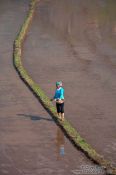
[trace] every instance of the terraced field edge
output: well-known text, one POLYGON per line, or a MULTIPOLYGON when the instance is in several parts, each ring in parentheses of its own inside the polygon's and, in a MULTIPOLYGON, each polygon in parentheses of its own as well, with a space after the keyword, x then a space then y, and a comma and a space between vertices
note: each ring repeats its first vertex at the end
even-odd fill
POLYGON ((55 108, 45 93, 36 82, 34 82, 32 78, 29 75, 27 71, 23 66, 21 59, 22 46, 30 24, 34 15, 34 13, 37 1, 39 3, 40 0, 31 0, 29 8, 28 13, 22 26, 19 32, 16 37, 15 42, 14 40, 13 55, 13 62, 14 66, 20 77, 25 83, 29 88, 36 96, 43 106, 50 114, 56 123, 58 125, 59 125, 70 140, 76 147, 86 154, 87 158, 88 157, 94 162, 98 164, 104 168, 107 174, 109 174, 116 175, 116 168, 112 166, 110 162, 104 159, 104 157, 96 152, 96 150, 91 147, 92 146, 88 144, 86 140, 82 138, 75 128, 71 125, 69 121, 65 119, 63 122, 58 119, 57 113, 55 108))

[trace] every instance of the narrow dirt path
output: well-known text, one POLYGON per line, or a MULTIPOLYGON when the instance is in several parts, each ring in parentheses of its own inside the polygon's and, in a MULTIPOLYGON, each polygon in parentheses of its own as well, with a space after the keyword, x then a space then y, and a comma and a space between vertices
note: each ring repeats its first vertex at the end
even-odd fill
MULTIPOLYGON (((56 0, 55 1, 49 0, 47 1, 41 1, 36 10, 35 18, 34 19, 24 46, 25 51, 23 61, 26 68, 34 80, 39 83, 48 96, 51 97, 54 92, 55 86, 55 82, 58 80, 62 80, 64 84, 66 94, 65 111, 66 116, 83 137, 101 154, 107 159, 111 161, 114 166, 116 165, 116 128, 115 126, 116 120, 115 116, 116 112, 116 93, 115 89, 116 85, 115 74, 115 59, 116 53, 112 45, 114 42, 113 37, 114 33, 109 33, 112 37, 112 43, 107 31, 113 29, 115 13, 110 11, 105 18, 100 10, 102 9, 101 5, 98 1, 83 3, 82 1, 72 2, 65 0, 60 1, 56 0), (101 34, 106 30, 105 35, 101 34), (107 19, 113 19, 108 21, 107 19), (109 25, 106 26, 107 22, 109 25)), ((114 5, 109 4, 105 1, 106 12, 108 7, 113 7, 114 5)))
POLYGON ((59 128, 55 124, 52 119, 25 85, 19 78, 13 66, 12 61, 12 50, 13 42, 21 24, 22 24, 28 8, 29 1, 25 0, 16 1, 6 0, 7 1, 2 0, 0 4, 0 69, 0 175, 6 175, 4 174, 13 175, 41 175, 45 174, 50 175, 52 174, 61 175, 67 174, 70 175, 75 173, 71 171, 73 170, 80 169, 80 165, 93 165, 83 154, 75 149, 72 145, 65 137, 59 128))

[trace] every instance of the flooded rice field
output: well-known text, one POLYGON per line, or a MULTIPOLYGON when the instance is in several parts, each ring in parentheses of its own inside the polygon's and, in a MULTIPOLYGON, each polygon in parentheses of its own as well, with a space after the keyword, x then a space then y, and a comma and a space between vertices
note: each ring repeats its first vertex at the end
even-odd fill
MULTIPOLYGON (((13 66, 12 55, 13 47, 13 43, 19 29, 24 20, 26 14, 28 9, 29 1, 25 0, 18 1, 6 0, 7 1, 2 0, 0 3, 0 73, 0 137, 0 175, 40 175, 47 174, 45 175, 58 174, 62 175, 69 174, 75 174, 76 171, 82 171, 81 166, 88 167, 96 166, 86 158, 78 149, 77 151, 64 135, 60 129, 56 125, 52 119, 25 85, 20 79, 15 70, 13 66)), ((100 170, 99 174, 105 174, 100 170)), ((97 171, 100 169, 97 167, 97 171)))
POLYGON ((27 36, 24 46, 23 61, 24 65, 32 77, 43 89, 50 98, 53 96, 55 88, 55 82, 61 80, 63 81, 63 85, 65 89, 65 116, 86 140, 101 154, 107 159, 111 161, 114 166, 116 165, 116 111, 116 37, 116 1, 110 0, 42 0, 37 6, 35 16, 27 36))

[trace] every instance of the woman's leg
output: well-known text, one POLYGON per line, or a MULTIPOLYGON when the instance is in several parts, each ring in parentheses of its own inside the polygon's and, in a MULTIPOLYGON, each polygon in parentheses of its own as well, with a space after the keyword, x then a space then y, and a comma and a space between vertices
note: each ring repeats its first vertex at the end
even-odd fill
POLYGON ((64 120, 64 103, 62 103, 61 106, 61 118, 63 122, 64 120))
POLYGON ((59 119, 61 119, 61 105, 57 103, 56 104, 57 112, 59 119))

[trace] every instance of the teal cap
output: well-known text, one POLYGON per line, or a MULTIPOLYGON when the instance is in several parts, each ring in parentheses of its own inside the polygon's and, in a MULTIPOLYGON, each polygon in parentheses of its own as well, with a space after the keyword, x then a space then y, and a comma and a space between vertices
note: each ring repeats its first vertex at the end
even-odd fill
POLYGON ((60 86, 61 82, 56 82, 56 86, 60 86))

